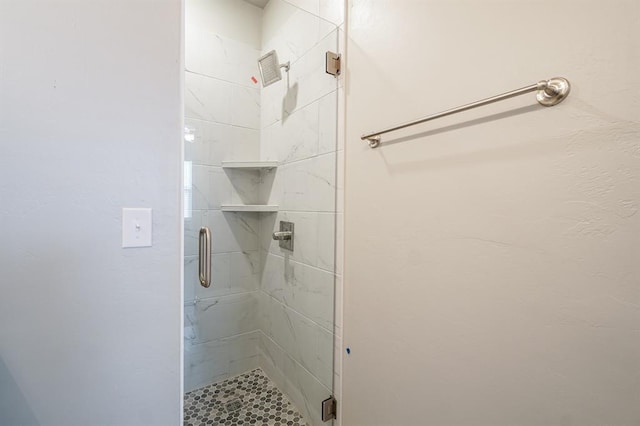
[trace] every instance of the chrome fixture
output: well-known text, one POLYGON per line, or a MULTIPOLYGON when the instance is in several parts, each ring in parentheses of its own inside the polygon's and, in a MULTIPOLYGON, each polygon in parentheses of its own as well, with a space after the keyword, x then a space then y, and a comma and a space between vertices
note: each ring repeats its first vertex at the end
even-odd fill
POLYGON ((268 86, 282 79, 280 68, 284 68, 287 73, 290 68, 290 61, 283 64, 279 63, 277 54, 274 49, 258 59, 258 64, 261 76, 263 87, 268 86))
POLYGON ((279 245, 280 247, 288 250, 293 251, 294 247, 294 225, 292 222, 280 221, 279 231, 274 232, 272 236, 273 240, 279 241, 279 245))
POLYGON ((273 233, 273 239, 276 240, 291 240, 292 234, 291 232, 287 231, 277 231, 273 233))
POLYGON ((208 288, 211 284, 211 233, 208 227, 201 227, 199 233, 199 279, 200 283, 204 288, 208 288))
POLYGON ((554 106, 561 102, 569 95, 570 89, 570 82, 561 76, 547 80, 543 80, 531 85, 472 103, 438 113, 413 121, 379 131, 366 134, 361 136, 361 140, 367 140, 371 149, 379 146, 381 139, 381 135, 436 119, 500 101, 532 92, 537 91, 536 99, 542 106, 554 106))
POLYGON ((325 72, 336 77, 341 74, 341 55, 327 50, 325 58, 325 72))
POLYGON ((337 401, 334 396, 330 396, 330 397, 322 401, 321 412, 322 414, 321 418, 323 422, 327 422, 333 419, 337 419, 337 401))

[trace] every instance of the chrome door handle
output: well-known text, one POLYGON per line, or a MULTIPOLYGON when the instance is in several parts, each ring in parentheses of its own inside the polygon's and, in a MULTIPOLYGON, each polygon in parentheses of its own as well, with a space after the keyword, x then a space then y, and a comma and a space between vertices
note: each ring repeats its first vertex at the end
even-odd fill
POLYGON ((211 233, 208 227, 201 227, 199 233, 199 279, 200 283, 204 288, 208 288, 211 284, 211 233))

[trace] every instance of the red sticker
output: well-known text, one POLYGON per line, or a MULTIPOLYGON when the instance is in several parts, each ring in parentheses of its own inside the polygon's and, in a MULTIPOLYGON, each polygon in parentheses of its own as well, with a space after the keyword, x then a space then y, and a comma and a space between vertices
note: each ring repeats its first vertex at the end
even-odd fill
POLYGON ((253 76, 252 75, 251 79, 255 85, 256 83, 257 85, 258 80, 253 76))

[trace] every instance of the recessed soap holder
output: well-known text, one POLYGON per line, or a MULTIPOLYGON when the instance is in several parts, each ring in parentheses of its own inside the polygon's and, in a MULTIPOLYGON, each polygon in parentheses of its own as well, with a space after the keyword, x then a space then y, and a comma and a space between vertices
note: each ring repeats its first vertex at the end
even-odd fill
POLYGON ((287 250, 293 251, 294 247, 294 223, 292 222, 280 221, 279 231, 274 232, 272 238, 279 241, 279 247, 283 248, 287 250))

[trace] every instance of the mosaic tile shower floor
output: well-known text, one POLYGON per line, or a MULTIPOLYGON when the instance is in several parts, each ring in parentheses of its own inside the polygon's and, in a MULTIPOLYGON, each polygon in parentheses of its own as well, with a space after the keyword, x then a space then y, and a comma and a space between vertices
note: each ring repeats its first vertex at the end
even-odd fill
POLYGON ((221 382, 207 386, 185 394, 184 415, 184 426, 225 425, 290 426, 308 426, 302 416, 282 393, 275 386, 259 368, 249 372, 221 382))

